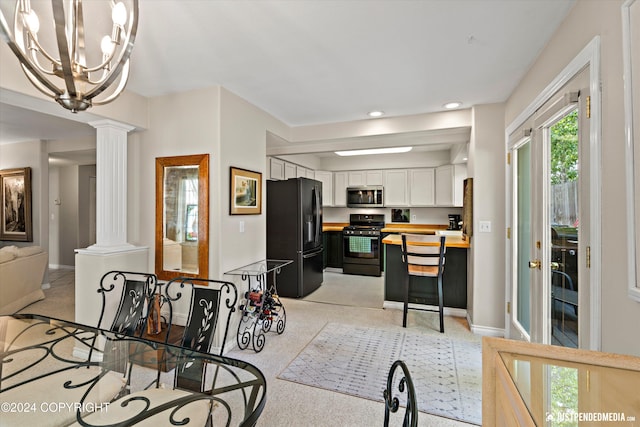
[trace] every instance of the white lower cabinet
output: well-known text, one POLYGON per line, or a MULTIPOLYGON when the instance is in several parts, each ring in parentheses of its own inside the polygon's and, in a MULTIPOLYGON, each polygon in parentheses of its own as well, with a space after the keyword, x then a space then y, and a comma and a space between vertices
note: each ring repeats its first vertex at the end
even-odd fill
POLYGON ((407 206, 408 204, 407 172, 408 170, 384 170, 384 203, 386 207, 407 206))
POLYGON ((422 168, 420 169, 413 169, 409 170, 409 206, 434 206, 435 202, 435 172, 434 168, 422 168))

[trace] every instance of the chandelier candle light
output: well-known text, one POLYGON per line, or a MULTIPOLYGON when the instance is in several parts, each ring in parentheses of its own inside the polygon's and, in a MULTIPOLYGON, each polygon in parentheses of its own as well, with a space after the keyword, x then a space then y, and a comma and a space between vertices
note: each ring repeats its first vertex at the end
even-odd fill
POLYGON ((74 113, 85 110, 93 105, 101 105, 113 101, 123 90, 126 85, 129 73, 129 59, 136 36, 138 21, 138 0, 126 0, 122 2, 109 1, 51 0, 51 8, 45 7, 49 2, 34 0, 16 0, 12 32, 1 10, 0 17, 1 36, 20 61, 23 71, 34 86, 46 95, 55 99, 60 105, 74 113), (92 32, 85 31, 85 16, 91 18, 92 32), (40 32, 40 20, 54 24, 40 32), (105 17, 105 12, 111 12, 110 23, 105 17))

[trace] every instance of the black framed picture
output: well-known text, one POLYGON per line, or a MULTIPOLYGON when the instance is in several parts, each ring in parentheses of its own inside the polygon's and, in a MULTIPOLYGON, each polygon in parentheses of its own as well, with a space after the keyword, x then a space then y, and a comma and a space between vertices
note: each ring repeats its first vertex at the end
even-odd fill
POLYGON ((0 172, 0 187, 2 202, 0 206, 0 240, 13 241, 24 241, 29 242, 33 241, 32 213, 31 202, 32 195, 31 190, 31 168, 27 167, 25 168, 2 170, 0 172))

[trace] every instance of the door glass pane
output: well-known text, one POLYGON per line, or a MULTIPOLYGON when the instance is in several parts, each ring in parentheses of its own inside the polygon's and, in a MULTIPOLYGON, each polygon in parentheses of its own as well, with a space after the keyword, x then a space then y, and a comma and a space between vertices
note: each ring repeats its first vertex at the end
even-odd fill
POLYGON ((549 128, 551 145, 550 150, 550 199, 551 247, 551 288, 552 344, 578 348, 578 240, 579 218, 578 179, 579 175, 578 142, 578 111, 574 110, 549 128))
POLYGON ((531 143, 528 142, 518 148, 516 153, 517 181, 516 191, 517 203, 517 210, 516 214, 517 220, 517 272, 516 293, 517 299, 515 309, 516 319, 527 333, 531 334, 530 325, 530 272, 528 264, 530 259, 531 241, 531 143))

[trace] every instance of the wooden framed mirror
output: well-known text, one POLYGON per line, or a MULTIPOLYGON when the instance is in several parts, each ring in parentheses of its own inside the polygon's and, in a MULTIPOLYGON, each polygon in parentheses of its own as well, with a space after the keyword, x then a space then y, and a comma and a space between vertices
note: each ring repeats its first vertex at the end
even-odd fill
POLYGON ((155 240, 155 272, 159 279, 168 280, 177 277, 193 277, 208 278, 209 194, 209 154, 181 156, 156 158, 156 217, 155 240))

